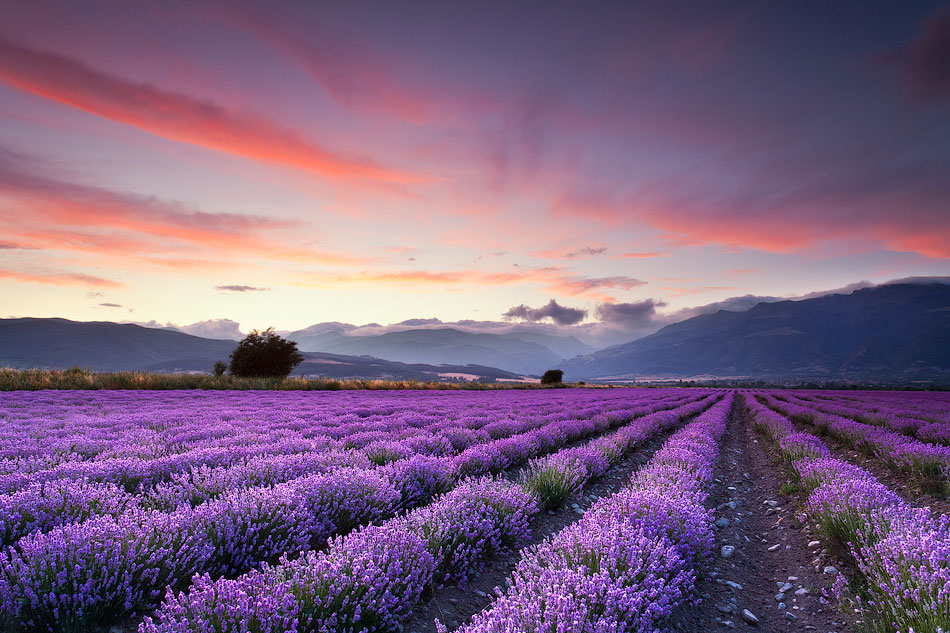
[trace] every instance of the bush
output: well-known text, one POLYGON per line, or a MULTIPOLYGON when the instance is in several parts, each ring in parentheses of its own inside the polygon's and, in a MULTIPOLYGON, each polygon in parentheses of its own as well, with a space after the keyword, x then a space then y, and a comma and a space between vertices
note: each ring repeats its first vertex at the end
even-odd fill
POLYGON ((274 332, 272 327, 262 332, 254 330, 244 338, 230 356, 230 371, 233 375, 245 377, 285 377, 289 375, 293 368, 302 362, 303 358, 298 352, 296 342, 285 340, 274 332))
POLYGON ((227 366, 224 362, 219 360, 220 361, 216 361, 213 367, 213 375, 218 376, 223 376, 227 368, 227 366))
POLYGON ((543 375, 541 379, 541 384, 561 384, 563 377, 563 370, 552 369, 546 371, 543 375))

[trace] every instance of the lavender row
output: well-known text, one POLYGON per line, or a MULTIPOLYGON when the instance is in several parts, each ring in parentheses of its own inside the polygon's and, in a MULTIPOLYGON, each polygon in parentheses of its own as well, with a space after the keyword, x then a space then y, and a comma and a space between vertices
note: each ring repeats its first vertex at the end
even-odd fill
MULTIPOLYGON (((859 578, 850 595, 872 629, 881 631, 929 633, 950 630, 950 521, 946 515, 932 516, 929 510, 911 507, 866 471, 849 463, 832 458, 828 449, 818 437, 797 432, 791 421, 750 396, 745 401, 752 412, 755 426, 775 444, 793 480, 797 482, 805 498, 805 511, 817 524, 827 539, 852 561, 854 572, 859 578)), ((836 588, 840 597, 850 596, 843 584, 836 588)))
POLYGON ((927 392, 873 391, 871 392, 808 392, 816 398, 847 403, 873 410, 890 410, 899 411, 912 417, 932 422, 950 423, 950 394, 943 392, 927 392))
POLYGON ((767 395, 765 399, 770 406, 798 421, 815 427, 818 433, 828 435, 850 447, 882 460, 890 469, 910 475, 925 491, 932 492, 950 491, 950 447, 929 444, 879 426, 864 424, 853 419, 823 412, 789 401, 783 401, 767 395))
POLYGON ((937 411, 921 411, 904 406, 882 405, 874 402, 850 399, 836 399, 798 394, 789 394, 786 398, 793 403, 816 409, 821 412, 854 419, 859 422, 884 427, 892 431, 927 442, 946 445, 950 444, 950 422, 944 421, 937 417, 937 411))
POLYGON ((476 428, 518 420, 564 415, 571 403, 579 414, 592 415, 613 402, 628 406, 632 398, 645 398, 644 394, 561 393, 539 398, 537 393, 506 392, 494 397, 461 392, 451 394, 428 392, 421 398, 416 392, 370 393, 276 394, 266 392, 13 392, 0 399, 0 458, 0 474, 24 470, 31 459, 89 460, 128 457, 153 458, 199 448, 239 447, 275 441, 340 440, 359 448, 374 439, 390 438, 394 431, 423 427, 434 431, 462 426, 476 428))
MULTIPOLYGON (((258 560, 274 559, 282 552, 303 550, 314 545, 312 536, 381 519, 399 505, 402 496, 379 471, 339 471, 331 476, 317 477, 298 486, 281 485, 170 514, 130 512, 117 519, 106 517, 24 538, 0 555, 3 579, 0 583, 0 602, 6 623, 21 622, 21 630, 69 631, 73 617, 80 629, 103 618, 120 616, 155 604, 166 586, 178 589, 194 574, 233 575, 258 560), (158 523, 166 527, 158 535, 148 526, 158 523), (184 549, 176 544, 187 536, 189 545, 184 549), (176 545, 171 547, 161 535, 166 534, 176 545)), ((407 462, 405 485, 431 495, 447 480, 447 473, 428 470, 440 461, 417 457, 407 462)), ((654 420, 678 419, 677 413, 654 413, 654 420)), ((695 411, 702 403, 684 406, 684 412, 695 411)))
POLYGON ((891 430, 928 442, 950 445, 950 403, 938 398, 928 402, 917 393, 910 397, 903 393, 896 397, 872 392, 857 396, 850 394, 845 395, 816 392, 796 392, 788 396, 793 402, 818 409, 823 412, 851 418, 869 424, 883 426, 891 430))
MULTIPOLYGON (((198 507, 203 503, 212 508, 211 515, 231 512, 230 508, 243 505, 242 495, 258 496, 249 482, 268 487, 272 484, 287 483, 292 486, 313 485, 313 474, 330 473, 338 469, 371 469, 374 463, 364 452, 332 451, 324 453, 307 453, 284 457, 276 463, 274 459, 260 460, 240 467, 216 469, 200 468, 176 476, 167 484, 160 484, 143 496, 135 497, 112 483, 60 481, 36 483, 21 492, 0 496, 0 544, 8 545, 31 533, 80 522, 96 516, 117 515, 133 508, 171 511, 180 506, 198 507), (214 499, 228 495, 228 501, 213 505, 214 499), (248 475, 262 475, 256 482, 248 475)), ((415 480, 420 476, 413 471, 425 463, 428 470, 448 473, 450 479, 499 472, 535 456, 549 452, 567 441, 574 441, 670 405, 659 401, 651 406, 642 406, 582 420, 574 419, 552 422, 529 432, 482 443, 463 433, 452 434, 453 439, 467 439, 473 441, 459 455, 435 460, 417 460, 404 465, 399 463, 415 456, 410 449, 426 448, 419 443, 407 445, 387 442, 386 449, 395 461, 382 472, 400 492, 399 502, 393 505, 391 512, 423 502, 431 495, 415 480)), ((283 490, 279 488, 272 494, 283 495, 283 490)), ((315 539, 325 538, 319 531, 315 539)))
MULTIPOLYGON (((427 587, 448 582, 464 582, 476 572, 487 555, 520 545, 530 534, 527 522, 540 508, 529 487, 483 478, 463 484, 434 503, 377 527, 366 528, 333 542, 325 553, 310 553, 233 581, 211 582, 209 578, 199 578, 188 594, 170 593, 154 621, 148 618, 139 630, 145 633, 192 631, 306 631, 397 630, 427 587)), ((678 422, 680 416, 669 411, 641 417, 613 434, 590 443, 582 450, 566 448, 564 464, 572 469, 579 464, 587 469, 587 480, 603 473, 602 464, 613 462, 661 430, 678 422)), ((693 404, 680 414, 691 415, 705 405, 693 404)))
MULTIPOLYGON (((203 466, 219 468, 264 455, 283 455, 326 451, 336 449, 365 449, 377 443, 403 440, 409 444, 461 444, 466 445, 523 432, 550 422, 576 417, 587 418, 630 407, 638 399, 606 398, 600 401, 591 400, 589 396, 580 396, 581 402, 571 408, 562 405, 558 410, 539 403, 516 408, 503 406, 489 407, 483 415, 460 415, 456 412, 447 418, 419 417, 417 413, 409 417, 387 418, 383 427, 340 435, 339 430, 354 425, 346 420, 350 414, 340 416, 335 427, 326 427, 334 420, 311 420, 308 427, 301 418, 295 419, 293 433, 284 428, 257 430, 261 424, 257 420, 229 421, 229 427, 240 427, 245 430, 238 436, 224 437, 213 423, 199 417, 197 422, 204 440, 194 445, 180 440, 171 453, 159 438, 141 434, 142 427, 135 427, 133 434, 121 436, 131 454, 116 456, 113 451, 99 451, 90 459, 80 459, 87 452, 92 452, 99 441, 91 431, 81 439, 71 439, 73 451, 65 454, 50 446, 45 459, 7 459, 0 470, 0 491, 9 493, 36 483, 67 478, 116 483, 131 492, 152 487, 180 473, 203 466)), ((31 436, 39 434, 32 427, 43 426, 43 417, 28 421, 31 436)), ((182 438, 181 429, 173 429, 175 440, 182 438)), ((646 405, 655 405, 654 401, 642 401, 646 405)), ((226 409, 221 416, 230 417, 226 409)), ((5 420, 1 427, 9 427, 5 420)))
POLYGON ((600 632, 651 631, 693 592, 697 564, 709 556, 713 547, 710 513, 704 507, 705 489, 712 476, 720 438, 733 402, 732 393, 677 433, 632 480, 627 489, 599 501, 586 512, 582 520, 526 552, 517 566, 508 590, 461 631, 465 633, 504 633, 536 631, 600 632))

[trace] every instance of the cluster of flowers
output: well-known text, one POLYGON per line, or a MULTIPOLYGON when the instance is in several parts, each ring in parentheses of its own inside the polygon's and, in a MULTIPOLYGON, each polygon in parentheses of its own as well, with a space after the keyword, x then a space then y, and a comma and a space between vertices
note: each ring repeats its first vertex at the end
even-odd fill
POLYGON ((228 391, 201 397, 173 392, 160 398, 144 391, 141 402, 110 392, 96 392, 105 412, 94 416, 96 398, 82 397, 71 414, 65 404, 50 409, 48 399, 70 401, 69 392, 56 396, 14 393, 0 405, 0 492, 10 493, 32 484, 58 479, 80 479, 116 483, 132 493, 194 468, 226 466, 262 456, 324 451, 332 448, 361 449, 376 441, 410 440, 424 446, 429 438, 444 446, 443 439, 464 445, 519 433, 558 420, 585 418, 683 397, 674 393, 626 396, 585 391, 573 400, 559 392, 546 402, 535 393, 507 392, 485 403, 462 391, 447 399, 442 391, 409 401, 402 395, 380 394, 381 403, 369 411, 348 393, 343 401, 328 405, 326 394, 291 393, 278 405, 266 391, 240 395, 261 409, 237 403, 228 391))
POLYGON ((950 491, 950 447, 926 443, 880 426, 863 423, 853 419, 828 413, 787 400, 780 400, 767 394, 765 398, 769 406, 798 420, 814 426, 818 433, 828 435, 848 446, 866 454, 880 459, 893 470, 911 475, 924 490, 929 492, 950 491))
POLYGON ((912 417, 930 421, 950 423, 950 394, 943 392, 920 392, 886 391, 850 392, 838 393, 821 391, 809 392, 815 397, 827 398, 850 403, 860 406, 868 406, 878 408, 882 410, 892 409, 901 411, 912 417))
MULTIPOLYGON (((374 469, 341 468, 325 474, 309 475, 282 484, 233 490, 215 500, 169 512, 133 508, 117 516, 107 515, 25 536, 0 554, 0 624, 19 625, 19 630, 64 631, 96 625, 155 605, 167 587, 181 590, 195 573, 207 574, 209 583, 215 577, 233 577, 263 563, 277 560, 281 554, 322 546, 328 537, 396 514, 401 509, 429 501, 433 496, 451 487, 462 474, 461 465, 467 463, 464 452, 449 458, 417 456, 374 469)), ((482 445, 490 457, 479 460, 480 468, 494 472, 555 449, 558 444, 601 432, 631 419, 632 413, 619 411, 590 420, 571 419, 554 422, 540 429, 482 445)), ((678 419, 708 405, 709 395, 701 402, 692 401, 672 414, 661 411, 644 420, 643 425, 678 419)))
POLYGON ((950 523, 946 514, 935 517, 926 509, 913 508, 879 482, 868 472, 851 464, 830 457, 827 448, 815 437, 796 433, 791 421, 749 396, 745 401, 753 414, 756 427, 774 442, 806 497, 805 509, 829 540, 844 551, 863 580, 857 584, 858 600, 865 606, 864 615, 877 630, 906 631, 929 631, 950 630, 950 523))
MULTIPOLYGON (((379 525, 364 528, 332 540, 326 552, 309 552, 254 571, 234 581, 200 577, 186 594, 170 592, 154 620, 148 617, 139 630, 145 633, 272 631, 396 631, 426 588, 450 582, 464 583, 479 570, 486 556, 521 545, 530 535, 530 520, 539 510, 538 501, 527 487, 496 479, 476 478, 467 480, 432 503, 379 525)), ((668 412, 658 412, 637 419, 607 437, 595 440, 582 449, 563 449, 571 458, 559 463, 583 466, 592 477, 602 468, 605 458, 613 463, 648 438, 709 406, 715 395, 668 412)))
POLYGON ((793 393, 786 395, 787 401, 812 408, 823 413, 854 419, 860 422, 883 427, 895 432, 914 437, 920 429, 929 422, 912 417, 901 411, 865 403, 850 402, 844 403, 809 397, 793 393))
POLYGON ((465 633, 508 633, 515 631, 601 632, 651 631, 692 593, 698 563, 710 555, 714 544, 710 512, 703 507, 718 451, 718 440, 723 433, 734 396, 730 394, 675 434, 623 491, 600 500, 578 522, 525 553, 515 571, 508 590, 461 631, 465 633))
MULTIPOLYGON (((320 473, 331 473, 342 468, 370 469, 377 464, 408 459, 419 455, 442 456, 445 467, 457 475, 493 473, 551 450, 560 443, 599 431, 636 417, 695 399, 696 395, 681 395, 674 398, 661 398, 648 403, 633 399, 624 409, 615 400, 607 407, 585 407, 596 412, 587 419, 560 415, 552 421, 546 416, 523 422, 491 422, 479 429, 460 427, 436 433, 420 433, 399 441, 374 440, 363 448, 340 448, 284 453, 253 455, 229 465, 210 466, 206 463, 183 470, 183 461, 167 457, 151 460, 136 458, 89 462, 70 461, 55 469, 60 476, 67 470, 84 474, 71 478, 47 478, 49 470, 16 492, 0 495, 0 544, 8 545, 28 534, 83 521, 94 516, 117 515, 133 506, 171 511, 185 505, 194 507, 242 489, 278 484, 320 473), (109 481, 99 481, 107 470, 121 482, 138 481, 139 487, 134 496, 124 487, 109 481), (143 490, 141 474, 147 470, 159 482, 143 490), (393 460, 379 460, 377 449, 384 443, 394 455, 393 460), (89 479, 87 466, 97 470, 98 478, 89 479), (128 475, 134 469, 138 476, 128 475)), ((403 506, 422 501, 401 467, 390 464, 386 472, 403 494, 403 506)), ((225 449, 202 448, 177 456, 202 454, 198 461, 207 461, 209 452, 220 456, 225 449)), ((305 447, 310 448, 315 443, 308 439, 305 447)))
POLYGON ((950 445, 950 397, 943 393, 864 392, 841 394, 825 392, 791 392, 786 396, 790 402, 815 408, 823 412, 851 418, 873 425, 883 426, 891 430, 929 442, 950 445))

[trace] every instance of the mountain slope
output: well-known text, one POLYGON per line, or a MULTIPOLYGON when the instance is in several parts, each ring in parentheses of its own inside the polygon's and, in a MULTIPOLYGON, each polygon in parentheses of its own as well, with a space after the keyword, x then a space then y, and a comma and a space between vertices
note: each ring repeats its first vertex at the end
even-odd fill
POLYGON ((302 350, 349 355, 370 355, 408 363, 447 364, 467 365, 472 363, 494 367, 517 373, 539 374, 563 361, 564 358, 588 347, 573 337, 559 337, 540 334, 517 332, 499 334, 493 333, 476 333, 449 327, 420 328, 366 335, 346 335, 347 330, 340 324, 320 324, 291 334, 287 337, 298 342, 302 350), (563 353, 552 351, 553 346, 563 353))
MULTIPOLYGON (((121 371, 140 370, 162 372, 209 371, 216 360, 227 360, 238 342, 197 337, 177 331, 108 322, 77 322, 64 319, 24 318, 20 319, 0 319, 0 366, 20 368, 38 368, 61 369, 76 365, 99 371, 121 371)), ((371 378, 433 380, 450 378, 454 374, 470 377, 498 379, 521 379, 520 375, 488 366, 466 363, 444 366, 395 362, 367 356, 350 356, 325 353, 304 353, 304 361, 292 374, 344 378, 371 378)))
POLYGON ((79 322, 62 319, 22 318, 0 320, 0 365, 15 367, 63 368, 75 365, 103 371, 137 370, 172 361, 180 361, 184 365, 201 362, 206 369, 216 360, 226 360, 237 342, 202 338, 172 330, 148 328, 136 325, 107 322, 79 322))
POLYGON ((602 378, 717 376, 879 378, 909 379, 950 373, 950 285, 936 284, 892 284, 805 300, 759 304, 744 312, 720 311, 669 325, 653 335, 574 359, 562 365, 567 379, 602 378))

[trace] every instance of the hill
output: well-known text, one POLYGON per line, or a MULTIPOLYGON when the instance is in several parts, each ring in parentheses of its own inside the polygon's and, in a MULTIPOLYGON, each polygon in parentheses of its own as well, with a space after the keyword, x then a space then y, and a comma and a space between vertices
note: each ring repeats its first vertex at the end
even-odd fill
POLYGON ((226 360, 237 342, 202 338, 172 330, 149 328, 131 324, 119 324, 111 322, 79 322, 58 318, 21 318, 17 319, 0 319, 0 365, 18 368, 64 368, 76 365, 99 371, 116 371, 141 370, 164 365, 170 370, 187 369, 200 365, 206 371, 215 360, 226 360))
POLYGON ((354 356, 369 355, 407 363, 444 364, 466 365, 472 363, 499 368, 521 374, 539 374, 571 357, 592 349, 573 337, 548 335, 534 332, 481 333, 450 327, 428 327, 391 331, 379 334, 349 334, 355 327, 338 323, 325 323, 287 334, 288 339, 297 341, 301 350, 308 352, 324 352, 354 356))
MULTIPOLYGON (((168 329, 161 329, 109 322, 79 322, 57 318, 22 318, 18 319, 0 319, 0 367, 64 369, 73 365, 98 371, 145 371, 166 372, 209 371, 216 360, 226 360, 237 342, 203 338, 168 329)), ((328 353, 304 353, 304 362, 294 370, 293 375, 323 376, 333 378, 373 378, 403 380, 443 380, 457 377, 520 380, 521 375, 492 367, 465 362, 446 366, 397 362, 366 356, 352 356, 328 353)))
POLYGON ((761 303, 744 312, 719 311, 672 324, 647 337, 573 359, 561 365, 568 380, 697 377, 813 377, 818 378, 908 380, 950 377, 950 285, 935 283, 927 284, 891 284, 858 290, 850 294, 834 294, 806 300, 761 303))

